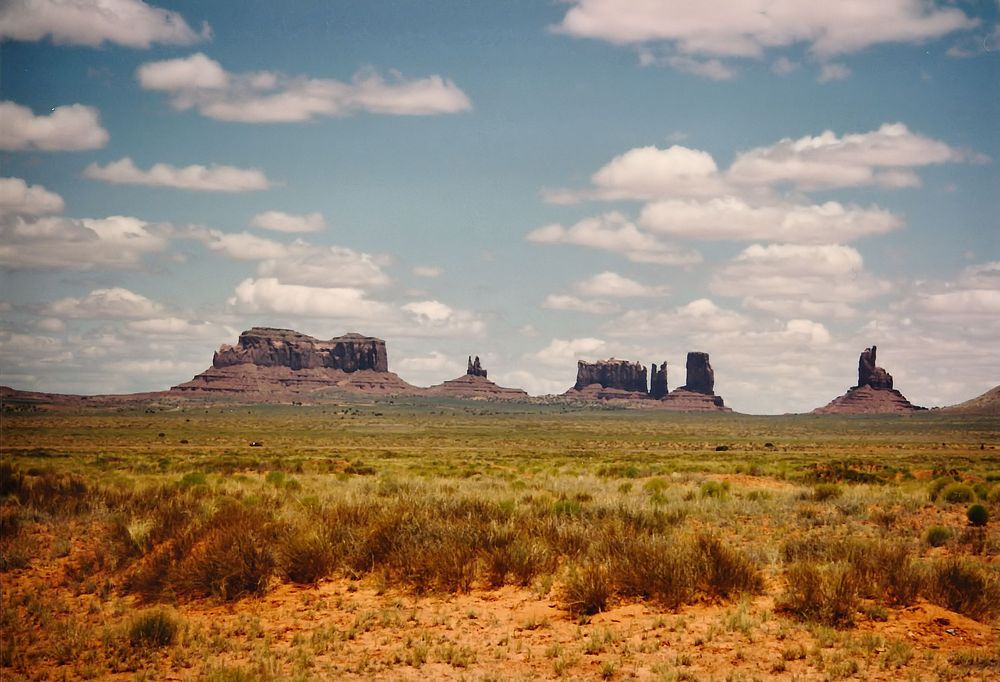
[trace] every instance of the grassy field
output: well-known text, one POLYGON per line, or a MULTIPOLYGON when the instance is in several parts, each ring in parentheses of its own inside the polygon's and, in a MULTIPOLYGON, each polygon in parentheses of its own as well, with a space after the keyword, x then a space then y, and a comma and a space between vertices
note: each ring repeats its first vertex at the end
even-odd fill
POLYGON ((1000 425, 995 418, 958 418, 930 413, 905 417, 757 417, 410 399, 307 406, 253 406, 188 402, 100 410, 4 413, 0 449, 0 581, 0 675, 5 679, 487 679, 997 679, 1000 668, 1000 566, 995 562, 1000 540, 1000 425))

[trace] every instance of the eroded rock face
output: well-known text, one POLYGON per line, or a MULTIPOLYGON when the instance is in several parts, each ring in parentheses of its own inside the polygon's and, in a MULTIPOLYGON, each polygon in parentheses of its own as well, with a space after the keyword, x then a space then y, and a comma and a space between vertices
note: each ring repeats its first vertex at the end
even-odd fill
POLYGON ((474 361, 471 355, 469 357, 468 364, 467 375, 487 378, 487 371, 481 365, 480 358, 476 355, 474 361))
POLYGON ((579 361, 577 379, 574 389, 578 391, 595 384, 607 389, 615 389, 635 393, 648 394, 647 383, 647 369, 638 362, 612 359, 592 362, 579 361))
POLYGON ((857 387, 868 386, 877 389, 893 389, 893 380, 891 375, 884 369, 876 366, 876 353, 877 347, 874 345, 862 352, 859 359, 858 382, 857 387))
POLYGON ((659 368, 655 362, 652 363, 650 373, 650 387, 649 394, 652 399, 662 399, 668 394, 667 373, 667 364, 665 360, 659 368))
POLYGON ((687 356, 686 367, 687 378, 686 383, 682 388, 691 392, 714 395, 714 373, 709 360, 709 354, 704 352, 689 352, 687 356))
POLYGON ((382 372, 389 371, 384 340, 352 333, 324 341, 292 330, 258 327, 242 332, 236 346, 224 345, 214 354, 213 365, 216 369, 246 364, 262 367, 285 367, 295 370, 324 368, 335 369, 348 373, 363 370, 382 372))

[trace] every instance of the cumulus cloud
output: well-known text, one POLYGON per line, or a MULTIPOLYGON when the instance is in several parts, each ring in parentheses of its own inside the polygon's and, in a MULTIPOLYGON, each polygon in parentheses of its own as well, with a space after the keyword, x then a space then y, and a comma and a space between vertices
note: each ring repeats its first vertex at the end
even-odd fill
POLYGON ((612 336, 633 337, 654 337, 661 338, 666 335, 715 333, 728 332, 746 329, 750 326, 750 318, 735 311, 722 308, 709 299, 697 299, 666 311, 631 310, 606 325, 606 332, 612 336))
POLYGON ((424 356, 405 357, 393 363, 401 373, 415 374, 456 375, 465 371, 465 366, 456 361, 447 354, 435 350, 424 356))
POLYGON ((527 235, 528 241, 547 244, 572 244, 621 254, 633 262, 673 265, 686 265, 701 262, 701 255, 695 251, 685 251, 661 241, 654 236, 639 229, 623 215, 617 212, 611 212, 603 215, 582 220, 568 228, 558 224, 551 224, 538 228, 527 235))
POLYGON ((63 319, 97 319, 148 318, 164 314, 164 309, 162 305, 130 290, 118 287, 93 290, 83 298, 67 297, 50 302, 42 307, 41 313, 46 316, 63 319))
POLYGON ((472 312, 455 309, 448 305, 436 300, 428 300, 409 303, 402 306, 402 311, 408 315, 411 323, 415 323, 416 327, 407 325, 413 335, 445 335, 478 336, 485 330, 485 323, 472 312))
POLYGON ((130 321, 126 323, 126 330, 148 337, 175 337, 181 339, 200 339, 215 340, 228 338, 237 334, 236 330, 231 327, 206 321, 196 321, 170 316, 164 316, 130 321))
POLYGON ((76 151, 102 148, 109 140, 108 132, 101 126, 98 109, 80 104, 58 106, 46 115, 36 115, 29 108, 7 100, 0 103, 0 150, 19 151, 76 151))
POLYGON ((392 115, 429 115, 464 112, 472 108, 468 97, 455 83, 438 75, 409 80, 394 71, 389 79, 370 69, 359 70, 350 82, 288 75, 267 71, 236 74, 227 72, 220 64, 200 52, 189 57, 142 64, 136 73, 142 88, 170 93, 171 105, 178 110, 196 109, 204 116, 220 120, 253 123, 300 122, 323 116, 346 116, 360 111, 392 115))
POLYGON ((807 45, 811 54, 821 59, 856 52, 875 45, 890 43, 918 43, 977 26, 977 22, 955 7, 938 7, 919 0, 894 0, 890 2, 869 2, 865 0, 849 0, 821 5, 791 1, 775 2, 771 0, 727 0, 723 2, 694 4, 681 0, 634 1, 630 0, 571 0, 571 6, 555 30, 572 36, 602 40, 617 44, 665 44, 683 54, 719 56, 761 57, 767 50, 801 44, 807 45))
POLYGON ((912 132, 903 123, 886 123, 874 131, 838 135, 830 130, 796 139, 785 138, 772 145, 752 149, 738 154, 728 169, 720 170, 710 153, 677 145, 664 149, 651 146, 634 148, 614 158, 591 176, 591 188, 579 190, 565 189, 547 190, 542 193, 550 203, 564 204, 587 200, 635 200, 648 201, 677 198, 717 198, 750 193, 767 197, 774 189, 789 186, 803 191, 872 185, 888 188, 913 187, 921 183, 913 169, 928 165, 955 162, 986 162, 989 157, 953 147, 943 142, 912 132))
POLYGON ((610 271, 605 271, 585 280, 580 281, 574 284, 574 288, 583 295, 599 297, 604 296, 620 298, 639 297, 656 297, 668 294, 668 288, 661 286, 648 286, 610 271))
POLYGON ((134 48, 150 48, 154 43, 178 45, 187 45, 209 38, 211 34, 208 24, 203 24, 199 32, 195 32, 179 13, 149 5, 140 0, 27 0, 10 0, 0 5, 0 39, 10 39, 22 41, 38 41, 50 36, 54 43, 98 47, 106 42, 134 48))
POLYGON ((954 148, 945 143, 912 132, 902 123, 885 123, 877 130, 864 133, 846 134, 840 137, 831 131, 796 139, 786 138, 770 146, 757 148, 739 154, 727 172, 728 179, 737 186, 760 186, 788 184, 800 189, 809 190, 870 185, 881 185, 891 187, 912 185, 916 176, 906 172, 915 167, 949 162, 984 161, 985 157, 954 148))
POLYGON ((138 268, 146 255, 165 250, 169 241, 153 226, 137 218, 116 216, 100 219, 71 219, 59 217, 44 217, 36 219, 14 216, 0 220, 0 265, 13 268, 48 268, 78 270, 91 270, 99 268, 130 269, 138 268))
POLYGON ((272 184, 260 169, 244 169, 230 166, 213 164, 209 166, 197 165, 178 167, 163 163, 154 164, 149 170, 139 169, 128 156, 103 166, 93 162, 84 169, 84 177, 115 184, 132 184, 211 192, 242 192, 268 189, 272 184))
POLYGON ((430 278, 435 278, 440 276, 444 272, 443 268, 436 266, 415 266, 412 270, 413 274, 419 277, 430 278))
POLYGON ((323 231, 327 226, 322 214, 317 212, 299 215, 286 213, 278 211, 267 211, 256 215, 251 219, 251 225, 264 229, 288 233, 307 233, 323 231))
POLYGON ((7 214, 26 216, 51 214, 61 212, 65 206, 63 200, 59 195, 49 191, 40 185, 28 185, 23 179, 12 177, 8 178, 0 178, 0 217, 7 214))
POLYGON ((229 302, 239 312, 251 314, 267 314, 292 315, 307 318, 333 318, 353 322, 361 322, 387 316, 390 312, 388 305, 368 299, 363 289, 350 287, 318 287, 283 283, 273 277, 248 278, 238 284, 229 302))
POLYGON ((547 296, 541 306, 546 309, 570 311, 601 315, 618 312, 620 305, 600 299, 585 300, 575 296, 563 294, 552 294, 547 296))
POLYGON ((579 360, 583 359, 592 360, 605 349, 606 343, 602 340, 590 337, 585 337, 566 340, 555 338, 547 346, 534 353, 530 354, 531 358, 545 365, 556 367, 572 366, 579 360))
POLYGON ((818 303, 849 304, 881 296, 892 290, 892 285, 865 272, 862 256, 855 248, 842 245, 755 244, 745 249, 730 262, 716 270, 710 282, 710 289, 718 295, 751 298, 759 310, 761 300, 767 300, 771 312, 785 316, 794 316, 802 312, 802 300, 818 303))
POLYGON ((654 232, 677 238, 716 240, 762 240, 812 244, 852 241, 861 237, 889 232, 901 228, 904 224, 902 218, 884 209, 876 207, 862 208, 833 201, 814 205, 779 203, 755 206, 738 197, 725 196, 704 201, 673 199, 650 203, 643 208, 639 221, 642 226, 654 232))

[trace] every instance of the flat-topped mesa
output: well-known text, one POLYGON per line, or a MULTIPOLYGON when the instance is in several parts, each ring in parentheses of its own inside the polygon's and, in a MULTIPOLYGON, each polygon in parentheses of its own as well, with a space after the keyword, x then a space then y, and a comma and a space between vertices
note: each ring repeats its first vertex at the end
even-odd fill
POLYGON ((595 384, 607 389, 615 389, 635 393, 648 394, 647 369, 639 363, 611 358, 611 359, 594 362, 579 361, 577 379, 574 389, 578 391, 595 384))
POLYGON ((710 395, 714 395, 714 371, 711 366, 708 353, 702 352, 688 352, 686 363, 686 383, 682 388, 688 391, 710 395))
POLYGON ((659 368, 655 362, 651 363, 650 376, 650 385, 649 394, 652 399, 662 399, 668 394, 667 375, 667 363, 665 360, 659 368))
POLYGON ((213 367, 222 368, 245 364, 250 364, 262 367, 287 367, 293 370, 325 368, 334 369, 349 373, 361 370, 371 370, 377 372, 388 372, 388 366, 385 342, 377 338, 351 333, 324 341, 292 330, 258 327, 242 332, 236 346, 224 345, 213 355, 213 367))
POLYGON ((487 370, 482 368, 479 356, 475 356, 475 360, 469 355, 468 366, 466 374, 470 376, 479 376, 487 379, 487 370))
POLYGON ((862 352, 859 359, 858 380, 857 387, 868 386, 877 389, 893 389, 893 380, 891 375, 884 369, 876 366, 876 353, 877 347, 874 345, 862 352))

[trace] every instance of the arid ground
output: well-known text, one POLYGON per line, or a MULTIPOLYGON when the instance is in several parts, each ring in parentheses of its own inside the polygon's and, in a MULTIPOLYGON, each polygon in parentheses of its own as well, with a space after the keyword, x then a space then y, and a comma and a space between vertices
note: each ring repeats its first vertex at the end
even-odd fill
POLYGON ((2 413, 0 679, 104 679, 191 680, 424 679, 513 680, 548 679, 1000 679, 1000 423, 994 418, 917 414, 907 418, 701 415, 577 407, 386 399, 310 406, 261 406, 187 401, 2 413))

